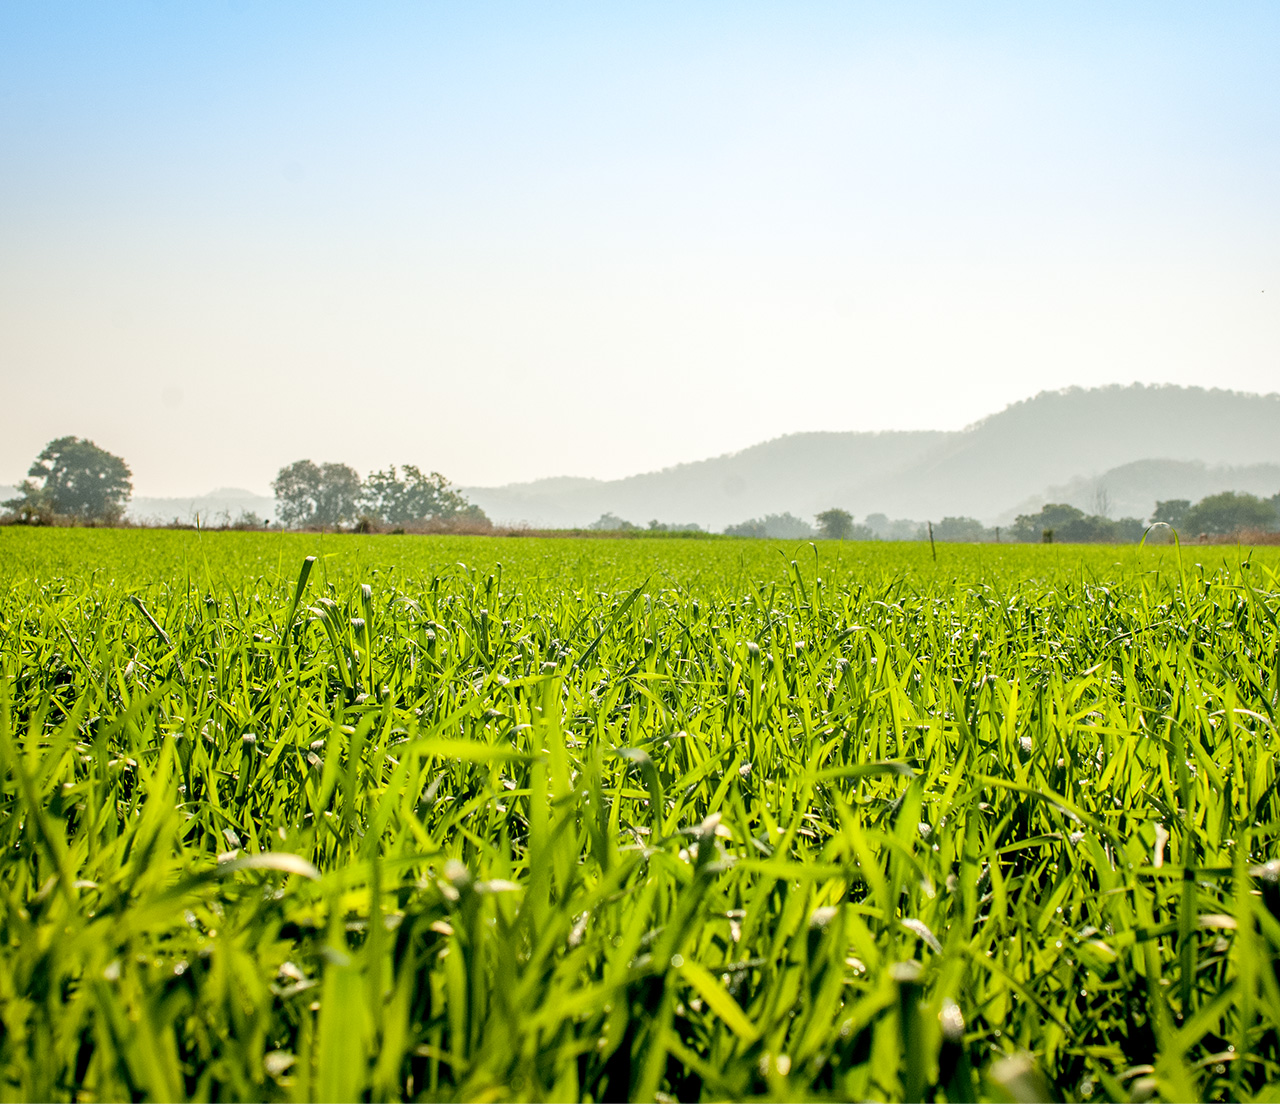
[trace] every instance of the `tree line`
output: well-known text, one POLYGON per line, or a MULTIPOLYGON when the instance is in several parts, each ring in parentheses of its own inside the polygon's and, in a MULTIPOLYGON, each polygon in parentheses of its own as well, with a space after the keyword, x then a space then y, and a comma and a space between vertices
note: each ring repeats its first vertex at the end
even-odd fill
POLYGON ((1012 525, 996 527, 966 516, 949 516, 932 523, 906 519, 891 519, 883 514, 871 514, 861 523, 855 523, 849 512, 835 509, 818 514, 815 526, 789 513, 771 514, 728 526, 723 532, 732 536, 778 539, 823 539, 925 541, 932 537, 935 541, 965 543, 992 542, 1133 543, 1139 541, 1152 525, 1163 524, 1189 538, 1280 532, 1280 493, 1267 499, 1243 492, 1229 491, 1207 496, 1193 505, 1190 500, 1158 501, 1149 520, 1129 517, 1114 519, 1062 503, 1047 504, 1035 513, 1018 515, 1012 525))
MULTIPOLYGON (((426 472, 411 464, 371 472, 364 480, 349 465, 300 460, 281 468, 272 484, 280 524, 291 527, 381 527, 428 526, 451 522, 484 528, 489 522, 483 512, 450 486, 449 481, 438 472, 426 472)), ((121 523, 133 489, 131 468, 124 460, 86 439, 65 435, 48 443, 32 464, 16 496, 1 503, 10 513, 10 520, 32 525, 66 523, 108 525, 121 523)))
POLYGON ((276 498, 278 518, 282 525, 296 528, 353 526, 363 529, 464 522, 476 526, 488 526, 489 520, 482 510, 452 488, 448 480, 438 472, 425 472, 411 464, 374 471, 363 480, 355 470, 342 462, 317 464, 309 460, 300 460, 281 468, 271 486, 276 498))
POLYGON ((1055 541, 1075 543, 1125 543, 1140 540, 1150 526, 1164 525, 1188 538, 1237 536, 1254 533, 1271 533, 1280 530, 1280 493, 1266 499, 1244 492, 1227 491, 1207 496, 1195 504, 1185 499, 1158 501, 1148 521, 1132 518, 1111 519, 1064 504, 1048 504, 1035 514, 1018 516, 1009 532, 1012 539, 1023 541, 1055 541))
MULTIPOLYGON (((1163 524, 1190 538, 1280 532, 1280 493, 1268 498, 1228 490, 1193 502, 1183 499, 1158 501, 1149 521, 1132 518, 1111 519, 1068 504, 1048 504, 1034 514, 1018 515, 1012 525, 1001 530, 967 517, 945 517, 936 525, 872 514, 859 524, 847 510, 834 507, 816 514, 813 524, 789 513, 771 514, 726 527, 726 535, 773 539, 894 540, 987 541, 991 540, 1125 543, 1140 540, 1150 525, 1163 524)), ((272 484, 279 524, 296 528, 394 528, 489 527, 489 519, 436 471, 426 472, 411 463, 375 471, 363 478, 350 465, 304 459, 281 468, 272 484)), ((132 473, 127 462, 88 440, 68 435, 49 442, 33 462, 15 497, 1 503, 15 522, 48 525, 59 519, 84 524, 114 524, 122 521, 132 490, 132 473)), ((607 513, 589 528, 604 530, 639 530, 638 526, 607 513)), ((650 521, 650 531, 700 531, 699 525, 671 525, 650 521)))

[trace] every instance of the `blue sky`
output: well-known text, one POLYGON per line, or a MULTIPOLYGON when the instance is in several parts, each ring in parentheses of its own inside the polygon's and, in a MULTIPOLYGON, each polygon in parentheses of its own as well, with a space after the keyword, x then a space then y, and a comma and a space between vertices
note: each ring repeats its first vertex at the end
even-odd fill
POLYGON ((200 4, 8 3, 0 7, 0 384, 9 416, 0 443, 0 483, 16 481, 44 441, 67 432, 91 437, 131 461, 139 494, 186 494, 232 484, 263 490, 279 466, 303 456, 369 468, 407 460, 475 485, 559 474, 614 476, 707 456, 801 429, 954 428, 1044 388, 1143 380, 1274 391, 1280 381, 1280 7, 1273 4, 200 4))

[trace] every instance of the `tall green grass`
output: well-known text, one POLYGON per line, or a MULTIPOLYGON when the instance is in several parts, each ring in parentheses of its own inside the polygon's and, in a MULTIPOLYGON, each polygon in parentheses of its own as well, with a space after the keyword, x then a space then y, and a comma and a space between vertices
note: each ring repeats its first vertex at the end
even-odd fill
POLYGON ((0 530, 0 1093, 18 1099, 861 1099, 1267 1099, 1280 1071, 1280 867, 1277 863, 1278 558, 1167 549, 943 548, 889 546, 310 537, 0 530))

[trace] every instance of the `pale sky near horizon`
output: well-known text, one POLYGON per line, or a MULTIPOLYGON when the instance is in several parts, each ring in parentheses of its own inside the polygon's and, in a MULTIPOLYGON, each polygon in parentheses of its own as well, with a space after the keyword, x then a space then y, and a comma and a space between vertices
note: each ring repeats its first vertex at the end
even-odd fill
POLYGON ((68 433, 88 437, 131 462, 137 495, 187 495, 233 485, 264 492, 279 466, 302 457, 372 468, 409 461, 474 486, 565 474, 614 477, 710 456, 798 430, 956 428, 1046 388, 1146 381, 1280 391, 1280 5, 1273 3, 868 4, 74 3, 8 0, 0 15, 0 484, 17 482, 46 440, 68 433))

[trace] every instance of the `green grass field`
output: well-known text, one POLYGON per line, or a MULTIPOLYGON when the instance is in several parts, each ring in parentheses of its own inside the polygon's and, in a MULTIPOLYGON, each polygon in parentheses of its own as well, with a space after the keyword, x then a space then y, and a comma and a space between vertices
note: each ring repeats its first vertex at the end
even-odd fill
POLYGON ((902 545, 387 537, 0 529, 0 1093, 11 1099, 974 1099, 1276 1099, 1280 1065, 1278 817, 1280 550, 960 546, 902 545))

